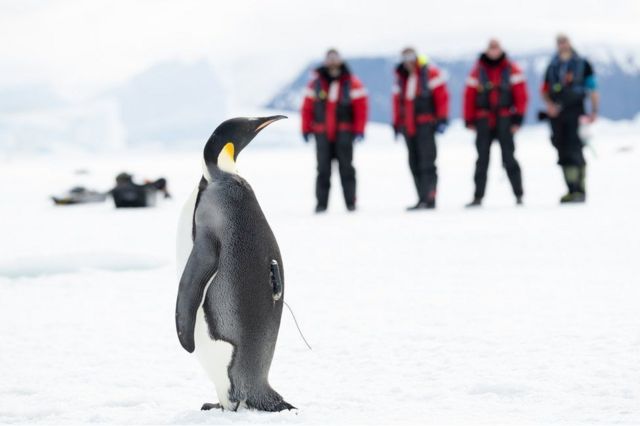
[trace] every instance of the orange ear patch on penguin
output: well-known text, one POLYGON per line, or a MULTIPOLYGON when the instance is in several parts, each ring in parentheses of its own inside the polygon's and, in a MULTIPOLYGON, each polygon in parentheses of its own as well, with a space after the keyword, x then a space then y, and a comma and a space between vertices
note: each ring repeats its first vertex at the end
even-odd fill
POLYGON ((236 173, 235 152, 235 147, 233 142, 227 142, 219 153, 218 158, 217 164, 220 169, 226 172, 231 173, 236 173))
POLYGON ((235 154, 235 147, 233 143, 232 142, 228 142, 223 148, 223 150, 228 157, 233 159, 235 154))

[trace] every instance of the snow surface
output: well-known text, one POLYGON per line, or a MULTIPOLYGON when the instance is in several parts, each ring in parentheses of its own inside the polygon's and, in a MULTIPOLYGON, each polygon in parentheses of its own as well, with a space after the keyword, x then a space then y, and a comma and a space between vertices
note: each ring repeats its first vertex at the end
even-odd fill
POLYGON ((474 154, 472 135, 457 124, 439 142, 440 193, 436 212, 406 213, 403 208, 415 201, 403 143, 394 144, 387 127, 369 126, 367 141, 355 150, 359 182, 359 212, 345 212, 336 175, 328 215, 313 216, 314 149, 299 141, 297 118, 267 128, 240 156, 238 167, 254 188, 281 246, 286 272, 286 297, 314 351, 307 351, 289 314, 285 311, 270 377, 273 387, 300 410, 281 413, 198 411, 203 402, 215 402, 215 390, 193 356, 181 349, 173 326, 177 280, 174 268, 175 230, 180 207, 200 179, 200 152, 133 150, 94 156, 70 153, 32 158, 0 156, 0 236, 0 423, 57 424, 231 424, 235 423, 286 424, 583 424, 640 423, 640 291, 638 275, 640 228, 638 224, 640 165, 639 122, 599 123, 593 130, 596 156, 589 152, 589 200, 585 206, 560 206, 557 199, 565 191, 545 127, 528 127, 518 138, 518 155, 524 171, 526 206, 516 207, 494 146, 485 208, 471 211, 461 208, 471 197, 474 154), (115 210, 111 203, 55 208, 46 197, 79 183, 106 190, 117 172, 131 170, 141 177, 167 176, 174 198, 147 210, 115 210), (89 169, 90 175, 73 174, 76 169, 89 169))

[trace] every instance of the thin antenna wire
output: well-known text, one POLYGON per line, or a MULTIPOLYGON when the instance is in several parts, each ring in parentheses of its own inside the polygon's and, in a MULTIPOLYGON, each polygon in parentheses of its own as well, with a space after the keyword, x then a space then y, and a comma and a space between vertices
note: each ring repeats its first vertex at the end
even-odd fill
POLYGON ((298 331, 302 339, 309 350, 313 350, 309 344, 303 334, 300 328, 296 318, 292 310, 288 304, 284 301, 283 301, 285 306, 287 307, 292 316, 298 331))

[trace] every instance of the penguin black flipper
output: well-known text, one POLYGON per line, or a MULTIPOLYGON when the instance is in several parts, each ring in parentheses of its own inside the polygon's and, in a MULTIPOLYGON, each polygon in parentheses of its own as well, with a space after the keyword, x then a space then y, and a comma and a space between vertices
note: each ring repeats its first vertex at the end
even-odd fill
POLYGON ((197 235, 190 255, 180 281, 176 306, 176 326, 178 337, 183 348, 191 353, 195 350, 194 331, 197 311, 202 301, 205 288, 218 269, 218 245, 215 240, 204 235, 197 235))

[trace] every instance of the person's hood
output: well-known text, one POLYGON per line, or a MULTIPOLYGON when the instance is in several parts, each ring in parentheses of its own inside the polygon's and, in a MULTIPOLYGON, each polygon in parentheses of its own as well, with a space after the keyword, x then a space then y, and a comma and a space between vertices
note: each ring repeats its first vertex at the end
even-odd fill
POLYGON ((496 59, 492 59, 487 56, 485 52, 480 55, 479 61, 488 67, 496 67, 501 65, 506 61, 507 57, 505 52, 504 52, 496 59))

